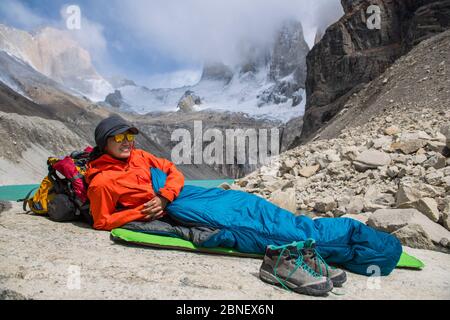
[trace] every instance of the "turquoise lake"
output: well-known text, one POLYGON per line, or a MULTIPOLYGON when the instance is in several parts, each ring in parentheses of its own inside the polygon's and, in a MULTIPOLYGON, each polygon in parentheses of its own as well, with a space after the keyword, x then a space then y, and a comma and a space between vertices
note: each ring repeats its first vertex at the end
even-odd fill
MULTIPOLYGON (((37 185, 12 185, 10 186, 0 186, 0 200, 7 201, 16 201, 23 198, 34 188, 40 187, 37 185)), ((187 185, 191 185, 203 187, 208 188, 212 188, 217 187, 224 182, 231 183, 235 180, 229 179, 223 179, 221 180, 188 180, 184 183, 187 185)))

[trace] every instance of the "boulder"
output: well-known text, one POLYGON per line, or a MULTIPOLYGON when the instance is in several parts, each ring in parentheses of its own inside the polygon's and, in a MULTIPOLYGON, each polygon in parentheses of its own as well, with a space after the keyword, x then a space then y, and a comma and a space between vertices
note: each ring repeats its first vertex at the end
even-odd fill
POLYGON ((293 188, 289 188, 283 191, 281 190, 277 190, 272 193, 269 199, 269 201, 278 206, 282 208, 295 214, 297 210, 295 189, 293 188))
POLYGON ((372 227, 385 232, 392 233, 398 232, 396 234, 404 245, 417 245, 422 249, 427 249, 436 250, 443 239, 450 239, 450 232, 440 225, 432 221, 417 210, 415 209, 380 209, 373 213, 368 220, 367 224, 372 227), (426 248, 421 245, 426 243, 426 248), (429 239, 431 239, 433 245, 431 245, 429 239), (407 227, 401 231, 397 230, 407 227))
POLYGON ((248 186, 249 182, 250 181, 243 179, 241 179, 236 182, 240 187, 244 188, 248 186))
POLYGON ((422 163, 422 166, 425 168, 434 167, 432 168, 439 169, 444 168, 446 165, 446 158, 440 154, 436 154, 434 155, 433 155, 427 160, 422 163))
POLYGON ((397 163, 400 163, 405 164, 409 158, 405 155, 397 153, 394 153, 390 155, 392 160, 397 163))
POLYGON ((414 207, 419 211, 430 219, 435 222, 439 222, 440 215, 437 202, 432 198, 423 198, 414 203, 414 207))
POLYGON ((337 204, 334 198, 332 197, 327 197, 323 198, 319 199, 321 200, 316 201, 314 208, 317 211, 321 213, 325 213, 331 211, 332 211, 337 208, 337 204))
POLYGON ((359 153, 359 151, 357 147, 355 146, 348 146, 350 147, 346 147, 342 148, 341 153, 341 154, 343 158, 351 161, 355 160, 359 153))
POLYGON ((368 169, 378 168, 379 167, 389 165, 391 161, 390 157, 387 153, 375 150, 367 150, 358 155, 353 163, 356 170, 360 171, 364 171, 368 169))
POLYGON ((353 167, 354 167, 356 171, 360 172, 364 172, 370 169, 372 169, 374 168, 366 164, 360 162, 354 161, 353 163, 353 167))
POLYGON ((292 188, 294 185, 292 180, 287 180, 281 179, 279 180, 274 181, 276 182, 269 183, 265 183, 265 187, 268 191, 273 192, 277 191, 278 190, 282 190, 282 191, 289 188, 292 188))
POLYGON ((392 138, 388 136, 382 136, 382 137, 375 139, 371 142, 373 143, 372 148, 376 149, 380 149, 387 150, 389 149, 391 144, 392 144, 392 138))
POLYGON ((398 142, 392 143, 391 148, 395 150, 399 150, 405 154, 410 154, 414 153, 427 144, 428 143, 424 140, 420 139, 406 139, 398 142))
POLYGON ((386 173, 389 177, 394 178, 397 176, 398 176, 400 170, 399 169, 397 166, 391 166, 387 169, 386 173))
POLYGON ((320 165, 312 165, 314 166, 309 166, 302 168, 299 172, 300 175, 304 177, 308 178, 312 176, 317 173, 317 172, 320 168, 320 165))
POLYGON ((436 191, 435 193, 433 188, 428 188, 425 186, 411 182, 407 181, 403 182, 403 180, 400 184, 396 194, 396 207, 401 208, 409 208, 413 207, 413 204, 422 198, 427 196, 432 197, 436 195, 436 191))
POLYGON ((284 161, 283 160, 280 170, 282 172, 289 172, 294 168, 295 168, 298 163, 295 159, 288 159, 284 161))
POLYGON ((364 208, 364 198, 360 196, 358 196, 353 198, 352 198, 346 207, 346 213, 352 215, 361 214, 364 208))
POLYGON ((433 250, 435 246, 432 240, 428 234, 421 225, 417 224, 410 224, 412 225, 407 225, 403 227, 392 233, 394 235, 398 238, 403 245, 414 248, 420 249, 433 250))
POLYGON ((448 230, 450 230, 450 196, 444 199, 444 207, 442 213, 442 225, 448 230))
POLYGON ((435 171, 430 173, 425 176, 425 179, 428 184, 435 186, 439 185, 443 182, 441 180, 444 176, 443 172, 439 171, 435 171))
POLYGON ((419 154, 413 157, 413 163, 416 164, 422 164, 427 161, 427 156, 424 154, 419 154))
POLYGON ((338 175, 342 173, 343 173, 346 168, 346 166, 349 166, 350 162, 346 160, 338 162, 333 162, 328 165, 326 169, 326 172, 330 175, 338 175))
POLYGON ((231 188, 230 184, 226 182, 224 182, 217 187, 224 190, 230 190, 231 188))
POLYGON ((395 199, 393 195, 386 193, 382 193, 375 185, 371 185, 367 190, 364 196, 364 211, 367 212, 367 211, 372 212, 379 209, 389 208, 394 205, 395 199))
POLYGON ((447 176, 443 178, 442 177, 441 181, 446 191, 449 191, 450 189, 450 176, 447 176))
POLYGON ((400 133, 400 129, 397 126, 393 125, 394 126, 390 126, 384 129, 384 134, 390 136, 396 135, 396 134, 400 133))
POLYGON ((420 130, 415 133, 419 139, 426 140, 433 140, 433 139, 429 134, 422 130, 420 130))
POLYGON ((445 142, 437 141, 428 141, 426 146, 427 150, 437 152, 441 154, 443 154, 445 147, 446 147, 446 143, 445 142))
POLYGON ((333 150, 328 150, 324 152, 324 154, 329 162, 337 162, 341 161, 341 159, 339 155, 333 150))

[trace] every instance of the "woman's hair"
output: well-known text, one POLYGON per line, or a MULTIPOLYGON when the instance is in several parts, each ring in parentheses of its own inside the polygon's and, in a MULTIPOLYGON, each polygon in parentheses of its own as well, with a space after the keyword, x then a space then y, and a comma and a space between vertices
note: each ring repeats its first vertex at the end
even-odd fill
POLYGON ((90 154, 89 157, 89 162, 93 161, 97 159, 103 155, 104 153, 104 151, 100 150, 100 149, 97 145, 90 154))

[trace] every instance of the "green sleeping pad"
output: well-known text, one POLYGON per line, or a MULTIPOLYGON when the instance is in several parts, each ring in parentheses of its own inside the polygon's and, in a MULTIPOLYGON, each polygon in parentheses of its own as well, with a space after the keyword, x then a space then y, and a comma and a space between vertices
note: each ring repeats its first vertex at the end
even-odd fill
POLYGON ((405 268, 418 269, 422 269, 425 267, 424 263, 415 257, 414 257, 410 255, 403 251, 399 261, 397 265, 397 268, 405 268))
POLYGON ((262 258, 264 255, 243 253, 233 249, 220 247, 214 248, 207 248, 199 247, 189 241, 179 238, 138 232, 125 229, 118 228, 111 231, 111 236, 114 241, 119 241, 152 247, 167 249, 183 250, 188 251, 227 255, 255 258, 262 258))
MULTIPOLYGON (((111 238, 115 241, 158 248, 181 250, 205 253, 227 255, 243 257, 258 258, 262 258, 264 255, 243 253, 233 249, 220 247, 216 248, 207 248, 199 247, 189 241, 180 238, 144 233, 118 228, 111 231, 111 238)), ((422 269, 425 265, 420 260, 404 252, 403 252, 396 268, 422 269)))

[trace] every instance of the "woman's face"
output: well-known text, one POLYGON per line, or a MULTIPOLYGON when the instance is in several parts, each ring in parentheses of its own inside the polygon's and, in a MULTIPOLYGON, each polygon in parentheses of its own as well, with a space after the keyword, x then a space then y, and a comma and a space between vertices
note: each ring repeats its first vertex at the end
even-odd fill
MULTIPOLYGON (((113 137, 109 137, 107 140, 107 144, 104 151, 113 157, 119 159, 126 159, 129 157, 134 146, 134 141, 130 141, 126 138, 121 142, 116 142, 116 139, 113 137)), ((131 134, 130 132, 126 132, 125 135, 127 134, 131 134)))

